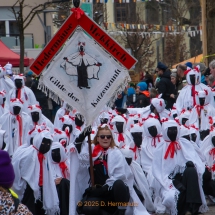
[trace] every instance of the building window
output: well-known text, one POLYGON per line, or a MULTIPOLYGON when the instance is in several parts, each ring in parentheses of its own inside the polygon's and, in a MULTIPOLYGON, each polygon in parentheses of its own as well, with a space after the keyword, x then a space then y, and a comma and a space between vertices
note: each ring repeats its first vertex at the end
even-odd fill
POLYGON ((115 0, 114 6, 115 14, 115 22, 122 22, 131 23, 135 23, 136 19, 136 2, 131 1, 128 3, 123 2, 120 0, 115 0), (121 2, 123 3, 120 3, 121 2))
POLYGON ((16 35, 19 34, 19 29, 18 25, 16 21, 9 21, 9 32, 10 36, 16 35))
POLYGON ((115 9, 116 11, 116 22, 126 22, 126 3, 116 3, 115 9))
POLYGON ((5 36, 6 32, 5 23, 5 21, 0 21, 0 35, 5 36))

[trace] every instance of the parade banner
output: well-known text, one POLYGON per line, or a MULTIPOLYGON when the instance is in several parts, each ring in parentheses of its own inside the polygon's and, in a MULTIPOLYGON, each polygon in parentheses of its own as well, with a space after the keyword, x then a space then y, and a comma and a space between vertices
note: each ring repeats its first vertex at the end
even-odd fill
POLYGON ((78 28, 59 53, 55 57, 46 71, 45 71, 40 79, 40 83, 39 88, 46 93, 48 88, 53 98, 57 97, 67 102, 85 116, 88 126, 92 123, 98 115, 99 111, 103 108, 108 101, 114 101, 119 93, 123 91, 130 80, 130 77, 127 70, 118 63, 91 38, 85 33, 82 28, 78 28))
POLYGON ((46 46, 30 67, 33 72, 38 75, 42 73, 42 72, 50 62, 64 44, 68 38, 72 35, 77 27, 81 27, 93 38, 113 57, 120 62, 123 66, 129 70, 137 63, 137 60, 132 56, 122 47, 113 39, 98 25, 90 18, 79 8, 79 17, 77 20, 77 13, 73 12, 64 23, 48 44, 46 46))

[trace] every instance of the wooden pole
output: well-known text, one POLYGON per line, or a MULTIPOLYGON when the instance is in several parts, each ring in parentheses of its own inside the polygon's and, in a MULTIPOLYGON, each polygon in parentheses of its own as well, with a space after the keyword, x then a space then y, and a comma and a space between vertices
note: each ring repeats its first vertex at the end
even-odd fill
MULTIPOLYGON (((208 55, 207 42, 207 17, 206 4, 207 0, 200 0, 202 12, 202 43, 203 53, 203 57, 207 56, 208 55)), ((208 58, 204 58, 204 62, 206 65, 207 67, 208 65, 208 58)))
POLYGON ((91 137, 89 133, 88 138, 88 142, 89 154, 90 168, 90 172, 91 184, 93 188, 94 186, 94 176, 93 163, 92 156, 91 141, 91 137))

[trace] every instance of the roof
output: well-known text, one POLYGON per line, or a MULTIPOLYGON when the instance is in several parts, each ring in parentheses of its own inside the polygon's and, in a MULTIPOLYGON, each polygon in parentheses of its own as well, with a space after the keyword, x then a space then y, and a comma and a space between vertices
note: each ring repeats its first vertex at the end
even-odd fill
MULTIPOLYGON (((11 50, 0 40, 0 65, 3 66, 9 62, 14 66, 12 67, 19 67, 20 63, 20 55, 16 53, 11 50)), ((30 62, 30 59, 26 57, 24 59, 24 65, 25 67, 29 66, 30 62)))

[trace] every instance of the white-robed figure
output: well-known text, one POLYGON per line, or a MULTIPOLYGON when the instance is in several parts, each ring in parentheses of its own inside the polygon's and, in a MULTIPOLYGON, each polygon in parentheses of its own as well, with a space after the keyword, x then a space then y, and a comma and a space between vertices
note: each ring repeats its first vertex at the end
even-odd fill
POLYGON ((18 99, 14 99, 10 100, 9 110, 0 117, 0 121, 2 126, 2 129, 6 131, 5 136, 5 140, 6 146, 4 150, 8 152, 10 156, 13 156, 13 154, 19 146, 25 144, 28 133, 30 118, 27 113, 23 112, 22 111, 23 107, 23 103, 22 100, 18 99))
POLYGON ((29 131, 30 129, 30 131, 36 127, 36 125, 39 125, 46 124, 46 127, 49 128, 52 133, 54 132, 54 126, 52 122, 46 117, 42 114, 42 109, 38 104, 34 104, 28 107, 28 113, 31 119, 30 124, 29 131))
POLYGON ((13 87, 14 89, 14 82, 8 77, 7 77, 6 73, 6 69, 0 66, 0 91, 1 91, 5 90, 7 94, 8 92, 9 94, 9 92, 13 87))
POLYGON ((134 181, 132 173, 121 151, 116 146, 111 131, 108 126, 104 124, 98 128, 98 131, 93 141, 95 145, 92 149, 92 153, 94 174, 94 180, 97 187, 88 187, 89 175, 88 169, 89 165, 89 155, 87 142, 83 142, 86 136, 90 134, 91 130, 89 130, 87 126, 84 131, 71 147, 70 159, 71 163, 70 168, 70 215, 76 215, 76 206, 78 201, 97 201, 98 205, 83 204, 79 204, 77 210, 79 214, 92 215, 114 214, 117 215, 131 214, 136 215, 149 215, 133 188, 134 181), (126 207, 130 205, 135 204, 133 207, 126 207), (82 195, 84 192, 84 199, 82 199, 82 195))
POLYGON ((132 146, 134 147, 134 144, 130 133, 126 128, 126 119, 119 115, 117 115, 112 119, 110 124, 113 126, 113 131, 112 129, 114 140, 115 142, 118 147, 121 148, 125 145, 132 146))
POLYGON ((214 199, 215 197, 215 131, 214 131, 204 140, 205 142, 205 146, 203 150, 203 153, 206 159, 206 167, 205 172, 203 176, 203 187, 205 195, 209 195, 209 198, 211 195, 214 199))
POLYGON ((154 154, 154 152, 156 148, 163 140, 162 134, 161 131, 161 125, 158 119, 154 118, 156 116, 154 115, 150 115, 152 116, 145 121, 143 126, 144 134, 145 135, 141 146, 140 157, 141 158, 140 163, 144 172, 148 174, 150 170, 152 165, 154 154))
POLYGON ((127 162, 130 167, 134 177, 134 183, 133 188, 134 186, 135 191, 139 198, 146 208, 148 212, 153 213, 151 212, 155 212, 154 203, 153 205, 152 198, 152 193, 150 190, 149 185, 147 181, 146 177, 142 170, 140 165, 135 161, 133 159, 133 154, 131 150, 126 146, 126 147, 121 149, 121 151, 125 157, 127 162))
POLYGON ((65 152, 65 150, 63 146, 58 142, 53 142, 51 148, 50 152, 51 156, 51 161, 50 165, 52 166, 53 170, 53 178, 55 182, 58 194, 60 210, 61 215, 62 214, 69 215, 69 192, 70 186, 69 177, 70 179, 69 167, 68 158, 65 152))
POLYGON ((82 87, 89 88, 90 88, 88 84, 88 79, 95 79, 99 80, 98 73, 102 64, 100 63, 94 58, 85 52, 85 42, 79 42, 78 45, 78 52, 75 53, 70 55, 69 56, 64 58, 65 62, 62 63, 61 66, 66 72, 68 75, 73 76, 77 76, 78 78, 78 84, 77 84, 80 89, 82 89, 82 87))
POLYGON ((213 123, 209 121, 213 121, 211 117, 215 116, 215 108, 209 102, 209 95, 207 90, 202 90, 204 91, 200 91, 196 92, 197 96, 198 101, 199 100, 198 105, 197 105, 193 108, 189 117, 189 122, 191 125, 195 125, 195 127, 199 128, 200 131, 206 130, 210 129, 211 124, 213 124, 213 123))
POLYGON ((59 128, 59 124, 62 124, 59 121, 62 116, 67 115, 71 115, 69 116, 73 117, 76 111, 76 110, 71 107, 68 103, 64 101, 62 107, 60 107, 56 113, 54 121, 54 126, 55 128, 59 128))
POLYGON ((193 146, 196 151, 196 152, 204 164, 206 163, 206 159, 203 152, 200 147, 200 138, 199 129, 194 126, 196 125, 191 125, 189 126, 190 130, 189 128, 190 132, 190 141, 193 145, 193 146))
POLYGON ((85 127, 85 120, 84 116, 77 112, 76 112, 75 116, 73 118, 74 122, 73 120, 73 127, 72 136, 70 142, 72 142, 78 137, 85 127))
POLYGON ((207 206, 204 194, 202 188, 202 176, 205 169, 204 165, 196 153, 195 150, 190 142, 184 138, 179 138, 180 134, 180 127, 174 120, 162 119, 162 125, 163 141, 157 146, 155 151, 153 160, 152 171, 153 175, 157 181, 160 185, 160 194, 161 202, 164 207, 166 212, 172 215, 179 215, 184 214, 187 212, 194 214, 201 212, 203 213, 207 211, 207 206))
POLYGON ((170 110, 169 112, 166 108, 165 110, 166 105, 164 100, 161 98, 153 98, 151 101, 151 105, 147 107, 149 107, 148 113, 146 115, 144 112, 143 116, 143 120, 146 120, 149 116, 152 112, 153 113, 160 119, 164 117, 165 118, 170 118, 170 110))
POLYGON ((66 148, 69 143, 69 139, 65 131, 63 131, 59 129, 54 129, 53 140, 53 142, 57 142, 61 144, 65 149, 65 151, 67 151, 66 148))
POLYGON ((135 124, 131 124, 130 127, 131 127, 130 132, 133 140, 133 144, 130 145, 129 148, 133 153, 132 152, 133 156, 133 160, 137 162, 139 165, 140 163, 141 157, 140 153, 141 149, 141 145, 143 140, 143 127, 141 123, 137 123, 135 124))
POLYGON ((0 91, 0 118, 4 113, 4 108, 6 97, 6 92, 7 91, 4 90, 0 91))
POLYGON ((212 105, 214 105, 214 99, 211 91, 209 87, 208 87, 204 84, 200 83, 201 79, 201 74, 199 66, 197 66, 193 69, 192 69, 188 67, 186 73, 185 71, 186 77, 186 79, 188 84, 184 87, 182 89, 180 92, 176 102, 176 107, 179 114, 182 110, 183 109, 190 109, 190 110, 197 104, 198 104, 197 94, 194 92, 198 91, 207 90, 208 92, 208 102, 212 105))
POLYGON ((49 152, 51 147, 52 141, 52 137, 50 131, 46 129, 42 130, 39 125, 37 127, 37 133, 33 140, 33 145, 27 147, 23 147, 22 150, 18 150, 14 155, 12 160, 12 164, 14 168, 15 175, 15 179, 13 185, 13 190, 18 194, 20 201, 28 207, 31 212, 35 215, 43 215, 46 213, 50 215, 56 214, 59 210, 59 201, 54 179, 52 166, 50 165, 51 161, 51 156, 49 152))
POLYGON ((11 89, 7 95, 6 100, 5 106, 5 110, 9 109, 10 100, 13 99, 17 98, 22 100, 23 102, 23 107, 22 111, 28 113, 28 107, 33 104, 36 104, 37 102, 34 94, 32 90, 29 88, 25 86, 24 76, 21 74, 19 75, 15 75, 14 78, 14 88, 11 89))
POLYGON ((64 131, 65 131, 65 132, 67 136, 69 141, 68 140, 68 144, 72 141, 73 135, 72 133, 74 124, 74 117, 72 117, 69 115, 65 115, 61 117, 60 116, 59 121, 60 119, 59 124, 57 129, 64 131))
POLYGON ((188 110, 183 109, 180 113, 178 117, 176 119, 180 120, 179 121, 179 124, 182 125, 190 126, 188 125, 190 125, 189 120, 190 115, 190 111, 188 110))
POLYGON ((4 149, 6 146, 6 144, 4 140, 4 136, 6 131, 5 130, 1 130, 0 128, 0 150, 4 150, 4 149))

